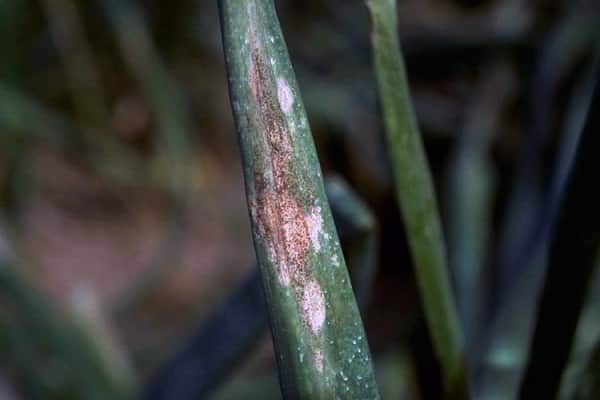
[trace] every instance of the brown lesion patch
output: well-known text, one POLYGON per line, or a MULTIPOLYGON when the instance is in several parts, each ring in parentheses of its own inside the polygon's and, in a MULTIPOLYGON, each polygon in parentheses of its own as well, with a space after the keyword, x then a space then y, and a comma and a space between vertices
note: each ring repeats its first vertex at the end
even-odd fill
POLYGON ((291 108, 292 100, 286 97, 291 93, 282 93, 281 83, 277 79, 269 62, 267 62, 257 33, 251 30, 249 34, 248 82, 256 114, 249 117, 258 134, 255 143, 254 155, 256 168, 251 203, 251 212, 255 228, 263 243, 270 261, 275 267, 280 283, 294 291, 298 304, 298 309, 304 323, 315 335, 319 333, 325 319, 325 301, 319 283, 310 276, 309 251, 320 251, 318 236, 321 232, 321 209, 315 204, 315 195, 301 192, 297 184, 301 170, 293 170, 293 128, 288 124, 283 107, 291 108))
POLYGON ((303 285, 308 274, 307 267, 307 254, 311 244, 305 220, 305 213, 294 197, 287 190, 279 193, 257 193, 257 199, 252 205, 252 214, 258 228, 258 232, 266 247, 270 260, 278 269, 280 282, 286 286, 294 283, 294 286, 303 285))

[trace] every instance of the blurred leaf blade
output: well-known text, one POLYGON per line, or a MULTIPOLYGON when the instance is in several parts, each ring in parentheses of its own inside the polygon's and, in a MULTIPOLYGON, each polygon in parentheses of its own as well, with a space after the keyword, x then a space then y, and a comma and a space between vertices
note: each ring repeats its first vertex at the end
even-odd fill
POLYGON ((71 99, 81 125, 102 128, 108 120, 108 112, 106 106, 105 96, 93 52, 88 41, 79 10, 74 0, 43 0, 41 3, 48 22, 52 36, 61 56, 71 94, 71 99))
MULTIPOLYGON (((137 81, 144 95, 156 114, 158 128, 157 133, 158 153, 159 157, 163 157, 168 171, 169 183, 173 191, 180 194, 186 191, 186 171, 192 152, 192 120, 187 102, 181 88, 159 55, 145 21, 142 8, 137 5, 135 1, 109 1, 104 4, 109 20, 113 27, 122 57, 129 72, 137 81)), ((201 161, 203 156, 195 154, 201 161)), ((159 163, 158 168, 163 166, 159 163)))
POLYGON ((594 89, 586 123, 580 139, 574 164, 562 200, 554 235, 550 245, 548 267, 538 310, 538 318, 529 356, 529 360, 520 389, 520 398, 526 399, 534 397, 552 398, 557 396, 562 375, 570 353, 575 334, 577 324, 596 263, 596 259, 600 245, 600 210, 597 206, 600 202, 600 189, 596 184, 595 172, 600 169, 596 150, 600 147, 600 138, 597 133, 600 125, 600 83, 598 76, 598 63, 596 63, 594 89), (540 379, 544 379, 545 385, 539 385, 540 379), (569 268, 574 264, 578 268, 569 268))
POLYGON ((60 399, 71 399, 87 398, 100 400, 108 398, 117 399, 127 399, 132 390, 131 383, 122 376, 114 376, 112 367, 100 353, 94 342, 74 323, 60 315, 48 304, 48 300, 29 285, 11 263, 3 259, 0 263, 0 283, 4 300, 12 304, 14 312, 11 316, 3 313, 2 318, 10 317, 13 322, 1 321, 6 329, 2 343, 5 367, 14 368, 16 373, 21 377, 25 391, 32 395, 37 392, 41 398, 60 399), (53 367, 57 369, 51 374, 53 367))
POLYGON ((542 218, 526 264, 521 265, 520 277, 513 282, 513 286, 499 299, 498 310, 490 314, 487 328, 480 340, 482 344, 482 364, 478 366, 478 381, 477 394, 483 396, 516 397, 519 389, 519 382, 527 362, 527 355, 535 323, 537 311, 536 307, 543 287, 544 276, 549 260, 548 252, 561 200, 565 192, 565 183, 573 168, 576 148, 582 134, 586 115, 589 109, 595 80, 595 65, 593 61, 579 80, 568 106, 568 114, 563 129, 563 135, 553 169, 552 180, 545 194, 544 206, 540 211, 542 218))

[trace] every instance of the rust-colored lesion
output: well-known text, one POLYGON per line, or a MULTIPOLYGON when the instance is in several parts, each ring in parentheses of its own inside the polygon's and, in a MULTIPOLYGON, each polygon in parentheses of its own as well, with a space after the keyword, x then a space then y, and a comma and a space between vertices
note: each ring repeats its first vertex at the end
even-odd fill
POLYGON ((299 312, 306 327, 316 335, 325 317, 324 299, 318 282, 310 277, 309 255, 311 250, 318 251, 319 247, 315 246, 315 232, 320 232, 320 225, 316 230, 314 223, 321 223, 320 208, 316 205, 314 193, 300 193, 296 185, 298 171, 293 171, 293 127, 287 122, 285 113, 279 100, 278 81, 270 66, 261 50, 261 43, 256 32, 250 30, 249 37, 248 81, 256 112, 251 118, 258 134, 255 145, 256 168, 253 185, 253 199, 251 199, 251 212, 255 227, 266 249, 269 260, 275 267, 280 283, 293 290, 299 305, 299 312), (320 296, 314 299, 306 297, 315 294, 320 296), (315 213, 319 214, 317 219, 315 213))

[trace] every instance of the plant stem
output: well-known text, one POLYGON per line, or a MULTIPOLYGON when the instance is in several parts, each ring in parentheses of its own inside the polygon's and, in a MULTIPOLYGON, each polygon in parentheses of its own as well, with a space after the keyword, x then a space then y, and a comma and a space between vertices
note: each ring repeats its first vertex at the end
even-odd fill
POLYGON ((248 201, 252 224, 255 248, 262 275, 275 345, 283 395, 287 399, 378 399, 379 395, 372 367, 370 352, 324 190, 319 163, 304 108, 272 0, 219 0, 221 21, 231 100, 241 148, 248 201))
POLYGON ((373 23, 372 37, 375 66, 384 118, 388 147, 393 168, 397 195, 415 267, 417 279, 435 351, 441 364, 446 392, 451 397, 468 397, 464 346, 448 276, 446 253, 433 185, 409 93, 404 64, 397 33, 397 12, 394 0, 367 0, 373 23))

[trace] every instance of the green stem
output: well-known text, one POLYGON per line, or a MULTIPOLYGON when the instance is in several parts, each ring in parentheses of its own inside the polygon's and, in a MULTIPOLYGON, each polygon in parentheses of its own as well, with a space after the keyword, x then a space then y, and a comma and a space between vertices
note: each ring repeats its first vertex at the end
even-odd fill
POLYGON ((463 338, 460 330, 448 276, 446 252, 432 180, 421 140, 413 107, 411 103, 403 59, 397 33, 397 13, 395 0, 367 0, 373 23, 372 39, 376 71, 387 136, 387 141, 394 174, 398 201, 401 210, 416 271, 417 279, 435 350, 442 367, 446 391, 450 397, 467 397, 466 371, 463 338))
POLYGON ((241 148, 248 201, 251 217, 255 247, 262 274, 275 344, 283 394, 286 399, 378 399, 379 395, 373 371, 368 345, 324 190, 319 163, 304 108, 272 0, 219 0, 221 21, 231 100, 241 148))

